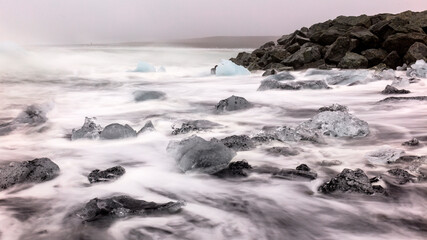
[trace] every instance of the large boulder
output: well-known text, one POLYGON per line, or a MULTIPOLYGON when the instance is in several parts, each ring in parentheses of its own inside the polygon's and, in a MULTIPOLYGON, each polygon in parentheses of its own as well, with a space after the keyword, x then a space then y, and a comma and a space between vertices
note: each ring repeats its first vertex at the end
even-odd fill
POLYGON ((361 55, 365 57, 368 61, 368 67, 372 67, 377 65, 383 62, 383 60, 387 57, 387 53, 385 50, 381 49, 368 49, 366 50, 361 52, 361 55))
POLYGON ((116 167, 109 168, 105 170, 102 171, 98 169, 94 170, 88 175, 88 179, 90 183, 105 182, 107 182, 115 180, 124 175, 126 171, 125 170, 123 167, 119 166, 114 166, 116 167))
POLYGON ((377 46, 379 42, 379 38, 368 30, 368 29, 361 27, 354 27, 349 30, 350 34, 351 37, 359 40, 359 44, 358 48, 361 49, 367 49, 377 47, 377 46))
POLYGON ((175 202, 161 203, 149 202, 142 200, 138 200, 126 195, 122 195, 103 199, 95 198, 91 200, 81 209, 77 210, 75 214, 85 222, 90 222, 106 220, 111 220, 133 216, 144 216, 156 214, 171 214, 179 212, 185 204, 182 202, 175 202))
POLYGON ((71 140, 84 139, 98 139, 103 129, 100 125, 95 123, 96 118, 92 118, 86 117, 83 126, 79 129, 73 129, 72 132, 71 136, 71 140))
POLYGON ((398 56, 404 56, 407 52, 410 47, 416 42, 420 42, 424 44, 427 44, 427 34, 419 33, 407 33, 409 34, 402 33, 398 33, 388 37, 383 43, 383 48, 388 51, 398 51, 396 52, 400 55, 398 56))
POLYGON ((324 111, 319 113, 312 118, 300 124, 299 127, 303 129, 307 129, 320 131, 324 135, 336 137, 366 137, 369 133, 369 127, 368 123, 352 115, 346 111, 324 111))
POLYGON ((299 68, 303 66, 307 63, 313 62, 318 60, 321 59, 321 50, 319 46, 315 45, 305 44, 296 52, 282 61, 282 65, 283 64, 287 66, 291 66, 295 68, 299 68))
POLYGON ((175 159, 180 170, 184 172, 191 171, 198 171, 210 174, 217 172, 225 168, 236 154, 235 151, 227 147, 223 144, 217 141, 207 141, 197 136, 192 136, 179 142, 173 141, 169 143, 167 150, 173 157, 175 159))
POLYGON ((131 127, 127 124, 123 125, 116 123, 112 123, 114 124, 107 125, 102 131, 100 135, 100 138, 105 140, 122 139, 132 137, 136 137, 137 135, 136 131, 131 127))
POLYGON ((351 52, 347 52, 343 58, 341 60, 338 65, 338 67, 346 69, 352 69, 367 68, 368 66, 368 60, 363 56, 356 53, 351 52))
POLYGON ((346 54, 350 47, 350 39, 347 37, 338 37, 334 43, 329 47, 325 55, 325 60, 329 62, 335 63, 339 63, 341 60, 346 54))
POLYGON ((368 177, 363 170, 359 169, 353 170, 349 169, 345 169, 335 177, 321 185, 318 189, 319 192, 326 194, 330 194, 336 192, 344 192, 361 193, 370 195, 376 193, 368 177))
POLYGON ((221 100, 215 107, 217 111, 221 112, 228 111, 234 111, 247 109, 252 107, 252 104, 242 97, 232 95, 232 96, 226 99, 221 100))
POLYGON ((326 83, 324 80, 306 80, 294 81, 280 82, 276 80, 272 79, 266 79, 261 82, 261 83, 258 89, 258 91, 272 90, 274 89, 281 90, 292 90, 311 89, 315 90, 324 89, 330 89, 330 88, 326 83))
POLYGON ((393 51, 389 53, 383 61, 384 64, 389 67, 393 69, 395 69, 399 66, 401 66, 403 62, 401 58, 397 52, 398 51, 393 51))
POLYGON ((329 28, 323 31, 319 31, 313 34, 310 38, 313 42, 318 43, 322 45, 329 45, 335 42, 337 38, 344 35, 344 32, 336 28, 332 28, 329 28))
POLYGON ((427 61, 427 48, 426 44, 420 42, 416 42, 409 48, 405 56, 404 57, 404 61, 408 64, 414 63, 418 60, 422 60, 427 61))
POLYGON ((30 161, 18 162, 13 162, 5 166, 0 167, 0 190, 4 190, 17 184, 28 183, 38 183, 48 181, 54 178, 59 175, 60 170, 58 166, 48 158, 38 158, 30 161))
POLYGON ((362 15, 358 16, 339 16, 332 21, 332 24, 335 25, 346 26, 350 27, 357 26, 362 26, 368 28, 371 26, 371 21, 369 16, 365 15, 362 15))
POLYGON ((134 97, 134 100, 137 102, 147 101, 148 100, 162 99, 167 95, 163 92, 159 91, 154 91, 138 90, 133 93, 134 97))

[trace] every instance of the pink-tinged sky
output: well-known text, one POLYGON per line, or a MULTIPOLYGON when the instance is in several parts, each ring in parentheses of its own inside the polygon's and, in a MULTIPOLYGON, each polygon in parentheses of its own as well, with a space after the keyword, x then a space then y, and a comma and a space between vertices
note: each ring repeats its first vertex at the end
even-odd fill
POLYGON ((298 28, 343 15, 373 14, 386 12, 395 13, 407 10, 420 11, 427 10, 427 0, 0 0, 0 41, 9 41, 24 44, 57 43, 103 43, 186 38, 212 36, 248 36, 265 35, 276 36, 288 33, 298 28))

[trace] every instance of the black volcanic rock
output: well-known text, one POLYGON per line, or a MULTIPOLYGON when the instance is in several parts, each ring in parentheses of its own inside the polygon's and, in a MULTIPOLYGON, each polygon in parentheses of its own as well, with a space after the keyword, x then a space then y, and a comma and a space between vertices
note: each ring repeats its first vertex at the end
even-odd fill
POLYGON ((408 101, 412 101, 410 100, 417 101, 427 101, 427 96, 415 96, 413 97, 388 97, 382 100, 378 101, 378 103, 388 103, 393 102, 408 101))
POLYGON ((106 182, 115 180, 124 175, 126 171, 125 170, 123 167, 119 166, 117 166, 101 171, 97 169, 93 171, 88 175, 88 179, 90 183, 102 182, 106 182))
POLYGON ((252 166, 248 163, 246 161, 242 160, 242 161, 231 162, 227 167, 227 168, 221 170, 215 173, 212 174, 220 178, 231 178, 246 177, 248 176, 248 172, 252 169, 252 166))
POLYGON ((371 184, 370 180, 363 170, 359 169, 353 170, 349 169, 345 169, 335 177, 321 185, 318 189, 318 191, 325 194, 329 194, 335 192, 347 192, 362 193, 370 195, 375 192, 371 184))
POLYGON ((232 111, 248 109, 248 108, 252 107, 252 104, 242 97, 236 96, 232 96, 226 99, 221 100, 215 107, 217 111, 221 112, 228 111, 232 111))
POLYGON ((391 86, 392 85, 387 85, 385 89, 380 93, 385 94, 407 94, 411 92, 409 90, 401 89, 400 90, 395 87, 391 86))
POLYGON ((281 67, 291 67, 297 70, 311 68, 329 68, 341 63, 338 67, 347 68, 364 68, 373 67, 383 63, 388 67, 394 69, 404 63, 409 65, 420 59, 426 60, 427 30, 427 11, 421 12, 414 12, 408 11, 398 14, 380 14, 372 16, 363 15, 359 16, 340 16, 332 20, 315 24, 308 28, 303 28, 290 34, 284 35, 278 40, 276 45, 271 42, 265 44, 251 53, 241 53, 235 58, 230 59, 235 63, 246 67, 250 70, 266 70, 281 67))

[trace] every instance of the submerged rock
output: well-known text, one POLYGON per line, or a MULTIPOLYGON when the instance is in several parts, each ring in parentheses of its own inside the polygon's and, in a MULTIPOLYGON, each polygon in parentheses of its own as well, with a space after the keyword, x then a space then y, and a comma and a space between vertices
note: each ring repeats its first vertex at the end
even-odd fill
POLYGON ((144 134, 142 133, 154 131, 156 130, 151 120, 149 121, 147 121, 143 127, 137 132, 137 135, 144 134))
POLYGON ((90 183, 102 182, 106 182, 115 180, 124 175, 126 171, 125 170, 123 167, 119 166, 117 166, 101 171, 98 169, 97 169, 93 171, 88 175, 88 179, 90 183))
POLYGON ((13 162, 6 166, 0 167, 0 190, 6 189, 17 184, 26 183, 38 183, 51 180, 52 179, 59 175, 60 170, 58 166, 48 158, 38 158, 30 161, 18 162, 13 162))
POLYGON ((47 114, 45 108, 44 110, 42 106, 36 105, 30 105, 22 112, 12 121, 12 124, 28 124, 34 126, 40 125, 46 122, 48 119, 46 115, 47 114))
POLYGON ((247 177, 249 173, 249 172, 252 168, 252 166, 244 160, 241 161, 231 162, 226 168, 212 174, 220 178, 230 178, 243 177, 247 177))
POLYGON ((277 80, 273 79, 266 79, 262 81, 260 87, 259 85, 258 91, 262 91, 275 89, 284 90, 291 90, 312 89, 317 90, 320 89, 330 89, 330 88, 326 83, 324 80, 307 80, 293 81, 281 82, 277 80))
POLYGON ((265 150, 269 153, 269 154, 277 156, 295 156, 299 154, 302 149, 300 148, 281 147, 272 147, 265 150))
POLYGON ((92 118, 86 117, 83 126, 79 129, 77 130, 73 129, 72 132, 71 136, 71 140, 84 139, 97 139, 99 138, 102 131, 103 130, 101 126, 95 123, 96 118, 92 118))
POLYGON ((274 75, 278 73, 276 69, 269 69, 265 71, 262 75, 263 76, 269 76, 274 75))
POLYGON ((174 130, 172 131, 172 135, 185 134, 194 131, 200 131, 209 130, 221 125, 214 122, 206 120, 193 120, 191 121, 183 122, 180 128, 174 128, 173 126, 174 130))
POLYGON ((136 137, 137 135, 136 131, 133 128, 126 124, 127 125, 123 125, 116 123, 112 123, 114 124, 107 125, 102 131, 100 135, 100 138, 106 140, 118 139, 122 139, 132 137, 136 137))
POLYGON ((172 214, 176 213, 181 210, 184 205, 184 202, 175 202, 161 203, 149 202, 142 200, 138 200, 128 196, 122 195, 103 199, 95 198, 91 200, 81 209, 76 212, 76 215, 84 221, 89 222, 108 219, 115 219, 122 218, 130 216, 142 216, 162 214, 172 214))
POLYGON ((352 115, 347 112, 337 111, 325 111, 317 114, 311 119, 300 124, 298 128, 313 130, 318 130, 324 135, 336 137, 366 137, 369 133, 369 127, 367 122, 363 121, 352 115))
POLYGON ((321 185, 318 189, 319 192, 326 194, 330 194, 336 192, 349 192, 369 194, 370 195, 374 193, 375 191, 372 186, 370 180, 366 174, 361 169, 357 169, 354 171, 350 169, 345 169, 335 177, 321 185))
POLYGON ((216 141, 207 141, 197 136, 192 136, 179 142, 175 141, 170 142, 166 150, 173 156, 177 163, 179 168, 184 172, 195 170, 210 174, 217 172, 227 167, 228 164, 236 154, 235 151, 216 141))
POLYGON ((407 183, 410 182, 414 182, 416 178, 416 177, 405 170, 397 168, 396 168, 388 171, 387 172, 391 175, 396 178, 397 183, 402 185, 407 183))
POLYGON ((319 108, 319 110, 317 111, 322 112, 329 111, 333 112, 338 111, 344 112, 348 112, 348 107, 344 106, 345 105, 335 104, 335 103, 329 106, 319 108))
POLYGON ((226 111, 234 111, 247 109, 252 107, 252 104, 242 97, 232 95, 232 96, 226 99, 221 100, 215 107, 217 111, 223 112, 226 111))
POLYGON ((247 151, 252 149, 255 148, 255 144, 251 138, 249 136, 245 135, 233 135, 220 140, 221 144, 222 143, 229 148, 230 148, 236 151, 247 151))
POLYGON ((427 96, 416 96, 412 97, 388 97, 382 100, 378 101, 378 103, 389 103, 393 102, 408 101, 427 101, 427 96))
POLYGON ((415 138, 410 139, 412 140, 406 141, 403 143, 402 144, 402 145, 407 146, 418 146, 419 144, 419 140, 415 138))
POLYGON ((279 81, 289 80, 293 80, 296 78, 293 75, 286 71, 281 72, 276 74, 270 74, 273 76, 269 76, 268 78, 265 79, 271 79, 279 81))
POLYGON ((385 164, 394 162, 402 156, 405 152, 405 151, 399 149, 383 148, 366 154, 365 158, 371 163, 376 164, 385 164))
POLYGON ((282 169, 272 175, 273 177, 278 178, 290 180, 297 180, 301 179, 314 180, 317 178, 317 173, 311 171, 311 169, 305 164, 301 164, 295 169, 282 169))
POLYGON ((393 86, 389 85, 387 85, 385 89, 380 93, 385 94, 407 94, 411 92, 409 90, 401 89, 400 90, 393 86))
POLYGON ((136 102, 140 102, 150 100, 161 99, 165 98, 166 94, 164 92, 158 91, 154 91, 138 90, 133 93, 134 97, 134 99, 136 102))

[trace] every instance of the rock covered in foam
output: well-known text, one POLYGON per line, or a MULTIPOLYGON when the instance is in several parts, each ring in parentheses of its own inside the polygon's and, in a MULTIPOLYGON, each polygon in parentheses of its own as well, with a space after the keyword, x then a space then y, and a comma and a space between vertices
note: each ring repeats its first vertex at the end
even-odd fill
POLYGON ((109 168, 105 170, 102 171, 98 169, 94 170, 88 175, 88 179, 90 183, 102 182, 106 182, 115 180, 125 174, 125 172, 126 172, 124 168, 120 166, 114 166, 116 167, 109 168))
POLYGON ((102 131, 100 135, 100 138, 105 140, 120 139, 128 138, 137 136, 137 134, 135 130, 127 124, 123 125, 116 123, 112 123, 114 124, 107 125, 102 131))
POLYGON ((405 146, 418 146, 420 143, 418 139, 416 138, 412 138, 411 140, 403 142, 402 145, 405 146))
POLYGON ((236 64, 229 60, 221 60, 221 61, 216 68, 215 74, 218 76, 227 76, 246 75, 250 75, 250 72, 244 67, 236 64))
POLYGON ((17 184, 26 183, 38 183, 50 180, 58 176, 60 170, 57 164, 47 158, 38 158, 30 161, 18 162, 13 162, 6 166, 0 167, 0 190, 6 189, 17 184))
POLYGON ((232 95, 232 96, 226 99, 221 100, 215 107, 217 111, 221 112, 228 111, 234 111, 247 109, 252 107, 252 104, 242 97, 232 95))
POLYGON ((99 125, 95 123, 96 118, 92 118, 86 117, 83 125, 80 129, 74 130, 76 129, 72 129, 71 140, 84 139, 98 139, 103 128, 99 125))
POLYGON ((167 148, 168 153, 175 159, 179 168, 184 172, 190 171, 194 170, 210 174, 217 172, 220 170, 224 169, 236 154, 235 151, 227 147, 223 144, 217 141, 207 141, 197 136, 192 136, 179 142, 175 141, 170 142, 167 148))

